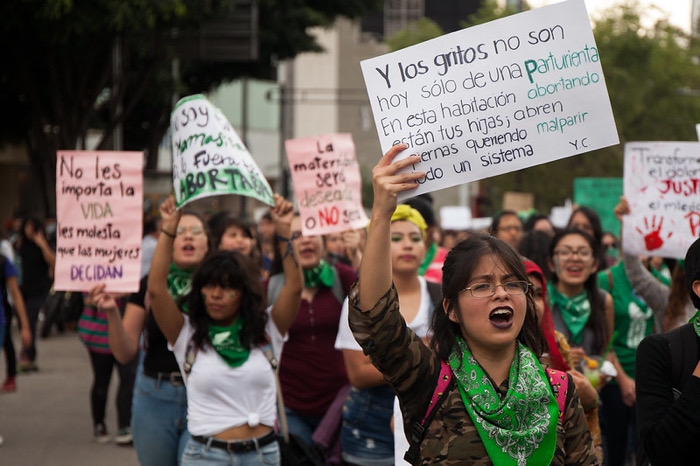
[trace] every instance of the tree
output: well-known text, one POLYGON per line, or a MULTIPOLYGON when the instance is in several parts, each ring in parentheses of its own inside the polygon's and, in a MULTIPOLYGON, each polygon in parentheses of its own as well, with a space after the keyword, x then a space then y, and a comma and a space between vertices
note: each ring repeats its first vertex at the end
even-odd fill
MULTIPOLYGON (((603 149, 483 180, 482 187, 485 197, 491 200, 501 199, 504 191, 520 191, 534 193, 538 211, 548 212, 551 206, 562 205, 564 199, 573 197, 573 180, 577 177, 622 177, 624 143, 630 141, 669 140, 690 141, 697 140, 694 124, 700 120, 700 101, 695 90, 700 88, 700 69, 697 64, 698 50, 697 43, 680 30, 673 27, 664 19, 655 21, 650 27, 645 27, 642 20, 643 12, 637 3, 608 9, 594 25, 594 33, 621 144, 603 149)), ((500 208, 500 202, 492 202, 493 210, 500 208)))
POLYGON ((420 19, 411 23, 390 37, 386 38, 385 41, 392 52, 416 44, 441 36, 444 32, 437 23, 426 17, 420 19))
MULTIPOLYGON (((187 35, 215 20, 225 19, 251 1, 239 0, 92 0, 88 2, 74 2, 70 0, 39 0, 31 2, 0 2, 0 61, 0 104, 4 110, 1 121, 0 143, 20 143, 26 146, 38 185, 43 187, 44 213, 53 215, 54 205, 56 150, 83 148, 88 129, 100 129, 104 132, 98 148, 108 148, 116 127, 124 127, 124 150, 145 150, 153 157, 168 126, 173 96, 205 92, 224 82, 243 76, 270 77, 274 75, 274 63, 302 52, 321 50, 308 31, 309 27, 331 25, 337 16, 357 17, 380 6, 381 0, 353 0, 341 2, 327 2, 315 0, 258 0, 259 16, 259 60, 246 62, 204 62, 180 56, 172 41, 174 31, 187 35), (175 79, 172 69, 175 58, 179 64, 179 79, 175 79)), ((150 156, 147 167, 152 167, 156 159, 150 156)))

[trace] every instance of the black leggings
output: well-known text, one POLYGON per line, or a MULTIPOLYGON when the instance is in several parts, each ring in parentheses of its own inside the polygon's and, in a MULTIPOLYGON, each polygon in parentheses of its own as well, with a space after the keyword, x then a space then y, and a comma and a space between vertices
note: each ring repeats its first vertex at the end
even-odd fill
POLYGON ((5 331, 5 337, 3 347, 5 352, 6 366, 6 371, 7 377, 15 377, 17 373, 17 365, 15 349, 12 339, 12 327, 11 325, 14 312, 12 308, 6 305, 5 314, 6 318, 5 331))
POLYGON ((94 425, 104 424, 108 392, 110 382, 114 365, 117 365, 120 381, 116 399, 118 428, 129 427, 131 422, 131 410, 134 382, 138 361, 138 356, 126 364, 119 364, 112 355, 89 351, 93 373, 93 385, 91 391, 91 410, 94 425))

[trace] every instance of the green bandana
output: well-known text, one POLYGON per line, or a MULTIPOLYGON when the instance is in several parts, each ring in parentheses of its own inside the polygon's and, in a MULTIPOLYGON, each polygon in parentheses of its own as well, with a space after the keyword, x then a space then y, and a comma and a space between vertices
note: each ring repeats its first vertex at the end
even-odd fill
POLYGON ((697 311, 695 315, 691 318, 689 322, 692 324, 695 331, 699 338, 700 336, 700 311, 697 311))
POLYGON ((548 283, 548 292, 551 298, 552 307, 559 310, 564 321, 571 334, 569 340, 576 345, 580 345, 582 342, 584 328, 590 316, 591 310, 587 294, 585 290, 573 297, 569 297, 558 291, 554 284, 548 283))
POLYGON ((230 326, 218 326, 211 324, 209 326, 209 335, 212 345, 216 351, 230 367, 237 368, 247 361, 249 354, 249 350, 243 347, 240 342, 240 333, 243 323, 243 319, 239 318, 230 326))
POLYGON ((335 275, 332 267, 326 261, 322 259, 318 265, 312 269, 303 271, 306 288, 315 288, 322 285, 328 288, 332 287, 335 279, 335 275))
POLYGON ((557 403, 552 392, 548 378, 533 353, 525 346, 518 343, 516 354, 509 374, 508 391, 502 401, 487 375, 472 355, 465 341, 458 336, 457 344, 463 355, 460 361, 457 349, 453 350, 449 362, 466 409, 475 426, 493 464, 498 465, 539 465, 550 464, 553 457, 556 444, 556 428, 559 414, 557 403))
POLYGON ((432 262, 438 249, 437 243, 432 243, 427 250, 423 261, 417 273, 421 276, 423 276, 432 262))
POLYGON ((191 290, 191 280, 194 270, 184 270, 171 263, 167 279, 167 287, 170 294, 177 303, 181 305, 183 311, 187 314, 187 306, 183 299, 191 290))

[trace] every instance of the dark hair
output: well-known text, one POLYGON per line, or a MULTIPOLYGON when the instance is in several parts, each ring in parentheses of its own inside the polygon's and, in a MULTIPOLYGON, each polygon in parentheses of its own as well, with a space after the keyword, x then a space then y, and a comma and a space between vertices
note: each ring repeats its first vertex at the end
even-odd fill
MULTIPOLYGON (((448 310, 439 307, 434 310, 431 324, 433 332, 431 346, 443 360, 448 360, 451 353, 456 344, 456 337, 461 335, 461 326, 449 319, 449 312, 457 312, 459 295, 471 278, 481 258, 492 253, 498 257, 514 276, 518 280, 529 281, 521 257, 513 248, 498 238, 479 232, 473 232, 464 240, 460 242, 447 254, 443 268, 443 277, 442 290, 443 296, 447 303, 448 310)), ((518 338, 520 342, 530 348, 535 354, 539 358, 546 349, 547 344, 537 318, 536 309, 531 292, 526 294, 526 317, 518 338)))
POLYGON ((693 304, 696 309, 700 309, 700 297, 697 296, 693 289, 693 282, 700 279, 700 238, 697 238, 688 249, 685 258, 684 267, 686 288, 693 304))
POLYGON ((214 251, 207 256, 197 268, 192 278, 191 291, 187 297, 190 321, 195 330, 192 339, 194 343, 199 349, 212 344, 208 332, 210 322, 201 288, 210 285, 238 289, 243 293, 239 309, 239 316, 244 319, 240 337, 241 344, 246 348, 251 348, 265 340, 264 330, 268 318, 265 307, 265 301, 259 270, 251 260, 236 251, 214 251))
POLYGON ((27 240, 30 239, 26 236, 25 229, 26 225, 30 224, 34 226, 35 231, 44 231, 44 224, 38 217, 32 216, 28 216, 23 219, 21 226, 20 235, 23 240, 27 240))
POLYGON ((685 316, 685 309, 689 298, 692 300, 693 296, 699 300, 697 304, 700 304, 700 300, 692 291, 689 297, 686 289, 686 284, 684 268, 677 262, 672 269, 671 283, 669 289, 669 295, 667 305, 664 314, 662 331, 666 332, 672 329, 674 323, 678 321, 681 317, 685 316))
POLYGON ((144 219, 143 226, 143 235, 145 236, 157 232, 158 226, 159 218, 154 216, 149 216, 144 219))
MULTIPOLYGON (((567 223, 567 229, 572 229, 571 222, 576 213, 582 213, 587 219, 591 225, 593 232, 593 238, 598 245, 602 245, 603 230, 600 217, 596 211, 589 207, 585 206, 580 206, 575 209, 572 212, 567 223)), ((605 256, 605 252, 602 247, 599 247, 595 257, 596 257, 599 263, 598 270, 603 270, 608 268, 607 259, 605 256)))
POLYGON ((492 236, 497 236, 499 225, 502 218, 508 216, 514 216, 522 223, 522 221, 516 212, 512 210, 502 210, 493 216, 491 224, 488 231, 492 236))
POLYGON ((546 220, 553 225, 550 219, 547 215, 539 213, 534 213, 527 218, 523 225, 524 232, 532 231, 536 223, 540 220, 546 220))
POLYGON ((518 246, 518 250, 520 254, 535 263, 542 271, 546 280, 550 280, 549 266, 548 268, 549 249, 552 238, 548 233, 538 230, 531 230, 524 234, 518 246))
POLYGON ((243 232, 246 237, 253 239, 255 238, 248 223, 231 212, 223 211, 212 216, 209 220, 208 225, 211 232, 212 241, 215 248, 218 248, 222 237, 228 228, 233 227, 237 227, 243 232))
MULTIPOLYGON (((597 282, 597 272, 592 272, 585 282, 584 286, 591 308, 591 313, 584 327, 589 329, 593 332, 594 338, 593 344, 598 354, 603 352, 609 337, 606 324, 605 305, 605 294, 600 292, 597 282)), ((551 241, 549 251, 549 260, 554 261, 554 251, 560 241, 565 237, 571 235, 578 235, 584 238, 592 250, 592 256, 598 263, 598 270, 601 266, 599 257, 600 245, 591 235, 584 231, 579 229, 568 228, 555 234, 551 241)), ((550 270, 550 279, 553 284, 557 284, 559 280, 555 270, 550 270)))
POLYGON ((426 197, 417 196, 412 198, 407 199, 402 203, 408 205, 417 210, 421 215, 425 221, 429 228, 437 225, 434 210, 430 201, 425 198, 426 197))

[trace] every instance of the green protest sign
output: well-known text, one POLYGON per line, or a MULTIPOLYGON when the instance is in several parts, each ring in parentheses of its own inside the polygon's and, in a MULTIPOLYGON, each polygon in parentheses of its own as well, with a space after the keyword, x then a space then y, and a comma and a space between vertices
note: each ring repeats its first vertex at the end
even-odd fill
POLYGON ((609 231, 619 238, 620 230, 620 224, 613 212, 614 207, 618 204, 623 193, 623 182, 622 178, 574 178, 574 204, 589 207, 596 211, 600 217, 603 231, 609 231))

